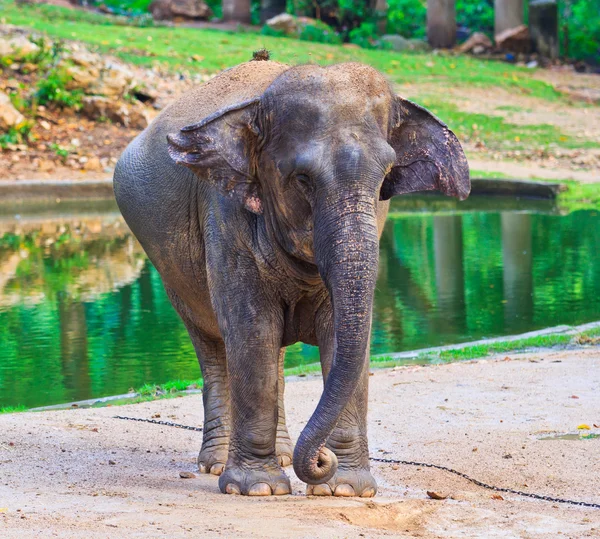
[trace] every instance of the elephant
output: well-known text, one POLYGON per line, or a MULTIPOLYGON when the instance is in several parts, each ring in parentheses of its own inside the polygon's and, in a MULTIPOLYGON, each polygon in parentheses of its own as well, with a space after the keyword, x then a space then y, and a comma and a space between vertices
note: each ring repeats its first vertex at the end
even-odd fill
POLYGON ((204 430, 198 462, 200 471, 217 475, 220 492, 245 495, 281 495, 291 493, 290 481, 282 467, 292 464, 308 495, 374 497, 378 485, 370 471, 367 432, 368 368, 373 299, 378 267, 379 242, 392 196, 433 189, 464 200, 470 192, 469 168, 462 147, 450 129, 427 110, 395 94, 386 78, 372 67, 358 63, 290 66, 267 59, 247 61, 192 89, 162 111, 126 149, 114 170, 114 193, 123 216, 158 271, 171 302, 186 327, 197 354, 203 378, 204 430), (319 347, 324 383, 321 399, 293 447, 285 422, 283 362, 285 347, 299 341, 319 347))

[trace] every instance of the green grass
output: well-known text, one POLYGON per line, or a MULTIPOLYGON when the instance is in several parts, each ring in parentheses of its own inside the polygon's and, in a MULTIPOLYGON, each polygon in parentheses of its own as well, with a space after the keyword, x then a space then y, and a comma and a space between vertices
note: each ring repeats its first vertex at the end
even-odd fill
POLYGON ((203 379, 199 379, 197 380, 176 380, 161 384, 146 384, 136 390, 132 391, 141 396, 161 396, 176 392, 183 391, 189 389, 201 389, 203 385, 203 379))
POLYGON ((509 150, 514 151, 521 150, 561 148, 571 149, 580 148, 600 148, 600 142, 564 135, 556 126, 548 124, 539 124, 519 125, 511 123, 501 116, 490 116, 483 114, 460 111, 456 105, 441 101, 437 95, 414 98, 422 105, 429 109, 451 127, 461 141, 483 142, 489 150, 509 150))
POLYGON ((0 407, 0 415, 3 414, 7 414, 21 412, 25 411, 28 409, 24 406, 20 405, 18 406, 17 406, 0 407))
POLYGON ((560 99, 561 95, 550 84, 534 79, 529 70, 498 62, 483 61, 466 56, 419 54, 405 54, 388 51, 346 48, 339 46, 304 42, 293 39, 264 36, 255 32, 226 32, 218 30, 177 27, 159 27, 143 28, 115 26, 115 18, 80 10, 72 10, 50 5, 16 7, 12 0, 0 0, 1 19, 8 23, 36 29, 51 37, 85 42, 100 51, 114 54, 129 62, 140 65, 160 65, 175 71, 212 73, 250 59, 252 51, 264 47, 270 50, 274 60, 294 64, 312 62, 327 64, 348 61, 359 61, 372 65, 387 75, 393 82, 414 84, 433 83, 443 86, 468 85, 482 87, 503 87, 518 93, 553 100, 560 99), (195 55, 203 58, 199 62, 195 55))

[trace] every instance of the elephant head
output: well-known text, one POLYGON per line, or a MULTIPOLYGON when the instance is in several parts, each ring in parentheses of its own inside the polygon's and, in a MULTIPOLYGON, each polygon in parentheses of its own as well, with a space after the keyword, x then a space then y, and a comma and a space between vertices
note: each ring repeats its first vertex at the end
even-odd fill
POLYGON ((380 226, 392 196, 410 192, 435 190, 464 199, 470 192, 469 170, 464 153, 456 137, 448 127, 425 109, 393 94, 387 81, 374 69, 360 64, 341 64, 328 67, 309 65, 290 68, 273 81, 261 96, 226 108, 168 137, 170 155, 176 162, 189 167, 204 181, 213 182, 225 196, 234 198, 258 219, 263 219, 274 240, 293 260, 316 268, 329 293, 333 307, 334 361, 318 406, 299 438, 294 455, 294 468, 299 478, 310 484, 324 483, 336 472, 336 458, 324 445, 353 393, 367 363, 374 289, 377 275, 380 226))

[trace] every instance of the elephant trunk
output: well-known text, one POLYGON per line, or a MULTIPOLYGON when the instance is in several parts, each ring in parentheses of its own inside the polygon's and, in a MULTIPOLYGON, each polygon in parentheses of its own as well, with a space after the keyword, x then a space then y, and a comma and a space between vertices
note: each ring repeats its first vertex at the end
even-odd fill
POLYGON ((327 482, 337 471, 337 458, 324 444, 335 427, 341 414, 355 392, 362 374, 368 363, 368 351, 374 291, 378 266, 378 233, 375 212, 375 195, 369 194, 360 195, 355 192, 349 194, 347 200, 333 201, 326 196, 314 211, 314 244, 316 261, 322 278, 328 289, 333 306, 334 356, 332 366, 326 380, 324 390, 317 407, 300 436, 294 452, 294 469, 300 479, 309 484, 319 484, 327 482))

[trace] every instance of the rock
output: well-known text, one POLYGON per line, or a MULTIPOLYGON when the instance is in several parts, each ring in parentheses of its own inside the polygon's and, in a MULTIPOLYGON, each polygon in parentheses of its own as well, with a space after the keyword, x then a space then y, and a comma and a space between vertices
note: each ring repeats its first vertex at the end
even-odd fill
POLYGON ((88 68, 98 65, 102 63, 102 59, 99 55, 92 53, 88 51, 74 51, 70 56, 71 61, 72 61, 77 65, 88 68))
POLYGON ((493 44, 486 34, 476 32, 469 37, 463 44, 458 47, 458 52, 465 54, 465 53, 472 52, 475 54, 474 49, 477 47, 483 47, 485 51, 485 49, 491 49, 493 46, 493 44))
POLYGON ((38 167, 41 172, 51 172, 55 169, 55 165, 53 161, 43 159, 39 161, 38 167))
POLYGON ((66 69, 67 74, 72 78, 67 84, 68 90, 81 89, 88 95, 100 95, 112 97, 121 97, 133 86, 134 76, 132 72, 124 65, 116 62, 104 62, 99 58, 100 64, 88 63, 93 61, 94 54, 89 57, 78 55, 77 60, 78 65, 69 66, 66 69))
POLYGON ((530 51, 531 47, 531 42, 528 28, 525 24, 520 26, 506 30, 495 36, 496 46, 502 50, 514 53, 526 53, 530 51))
POLYGON ((101 96, 87 96, 83 98, 83 113, 90 119, 95 120, 105 118, 123 125, 126 127, 142 129, 148 126, 151 119, 151 114, 149 110, 140 103, 125 103, 117 101, 101 96))
POLYGON ((99 95, 111 96, 115 97, 122 96, 126 91, 130 89, 133 83, 134 75, 128 68, 121 64, 114 62, 109 62, 104 65, 99 77, 97 81, 92 85, 90 89, 94 94, 99 95))
POLYGON ((432 50, 432 48, 426 41, 419 39, 414 38, 409 40, 411 50, 419 52, 427 52, 432 50))
POLYGON ((291 15, 287 13, 282 13, 266 21, 266 25, 273 30, 282 32, 288 35, 295 35, 298 31, 298 26, 297 19, 291 15))
POLYGON ((186 471, 180 471, 179 473, 179 477, 183 479, 192 479, 196 477, 196 476, 194 473, 186 471))
POLYGON ((212 13, 207 4, 200 0, 175 0, 171 2, 171 10, 174 15, 192 19, 208 19, 212 13))
POLYGON ((402 51, 409 50, 410 46, 410 41, 400 35, 395 35, 387 34, 381 37, 381 41, 389 45, 392 50, 400 52, 402 51))
POLYGON ((208 5, 203 0, 153 0, 149 6, 149 10, 155 20, 170 20, 174 18, 197 19, 208 19, 213 14, 208 5))
POLYGON ((99 157, 92 157, 88 159, 83 168, 87 171, 96 171, 94 172, 102 171, 103 166, 102 168, 99 157))
POLYGON ((406 51, 422 52, 431 50, 429 44, 422 40, 416 39, 407 39, 400 35, 392 34, 389 34, 382 36, 381 41, 388 44, 392 50, 399 52, 406 51))
POLYGON ((81 89, 87 91, 98 80, 100 73, 98 69, 92 67, 68 66, 66 70, 67 75, 71 78, 66 85, 68 90, 81 89))
POLYGON ((31 55, 39 52, 40 47, 30 41, 25 36, 19 35, 8 39, 0 37, 0 57, 5 56, 9 56, 14 60, 22 60, 31 55))
POLYGON ((9 97, 4 93, 0 91, 0 131, 5 131, 22 123, 25 119, 23 115, 14 107, 9 97))

